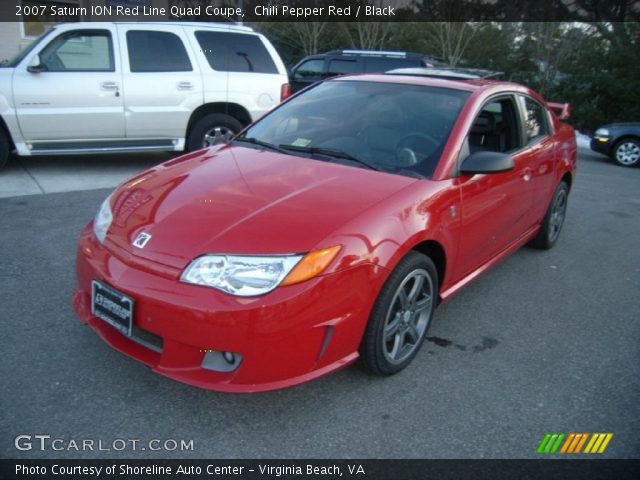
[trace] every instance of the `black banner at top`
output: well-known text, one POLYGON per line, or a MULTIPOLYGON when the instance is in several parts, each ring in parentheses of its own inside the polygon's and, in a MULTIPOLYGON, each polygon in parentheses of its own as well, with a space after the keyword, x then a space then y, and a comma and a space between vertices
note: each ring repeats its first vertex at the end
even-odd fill
POLYGON ((54 22, 59 21, 216 21, 243 22, 370 22, 511 22, 515 21, 536 22, 625 22, 640 21, 640 0, 286 0, 8 0, 3 0, 0 10, 0 21, 54 22))

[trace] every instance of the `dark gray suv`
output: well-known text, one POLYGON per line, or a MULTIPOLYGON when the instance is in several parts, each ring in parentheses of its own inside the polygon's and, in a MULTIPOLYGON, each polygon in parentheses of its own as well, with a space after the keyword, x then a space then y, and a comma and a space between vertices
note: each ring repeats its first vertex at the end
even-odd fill
POLYGON ((312 55, 304 58, 291 69, 289 77, 293 93, 320 80, 340 75, 362 73, 380 73, 400 68, 423 67, 441 67, 446 65, 440 58, 420 53, 388 51, 346 50, 338 50, 320 54, 312 55))

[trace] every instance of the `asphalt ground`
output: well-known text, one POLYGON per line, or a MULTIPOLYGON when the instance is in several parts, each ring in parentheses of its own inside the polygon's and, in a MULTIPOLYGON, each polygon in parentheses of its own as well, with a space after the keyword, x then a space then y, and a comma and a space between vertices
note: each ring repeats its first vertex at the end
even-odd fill
POLYGON ((70 304, 74 283, 75 248, 79 233, 108 193, 109 189, 0 198, 0 458, 539 458, 536 449, 546 432, 610 432, 615 434, 602 458, 640 458, 640 249, 640 169, 625 169, 606 162, 603 157, 582 153, 564 230, 555 248, 546 252, 524 248, 486 274, 437 311, 427 341, 411 366, 392 378, 373 378, 355 365, 317 381, 283 391, 249 395, 219 394, 183 385, 152 373, 148 368, 112 350, 76 319, 70 304), (31 450, 19 451, 13 446, 17 435, 45 435, 64 439, 63 451, 41 450, 37 441, 31 450), (144 446, 151 440, 193 440, 193 451, 152 451, 144 446), (114 451, 117 439, 140 440, 137 450, 114 451), (81 444, 85 438, 95 441, 94 451, 67 449, 71 439, 81 444))

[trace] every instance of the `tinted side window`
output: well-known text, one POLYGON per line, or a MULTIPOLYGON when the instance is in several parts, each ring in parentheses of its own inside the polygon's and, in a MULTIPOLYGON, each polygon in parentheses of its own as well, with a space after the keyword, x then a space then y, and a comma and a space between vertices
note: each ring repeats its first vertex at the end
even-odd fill
POLYGON ((357 65, 355 60, 348 60, 332 59, 329 61, 328 72, 327 72, 329 76, 341 75, 353 73, 357 71, 357 65))
POLYGON ((105 30, 78 30, 60 35, 45 47, 40 54, 41 63, 47 67, 47 71, 56 72, 66 72, 93 71, 98 72, 115 71, 113 50, 110 32, 105 30))
POLYGON ((391 58, 373 57, 365 59, 365 71, 370 72, 383 72, 399 68, 414 67, 420 66, 418 62, 412 62, 403 58, 391 58))
POLYGON ((182 40, 176 35, 170 32, 131 30, 126 33, 130 67, 131 72, 169 72, 192 71, 192 66, 182 40))
POLYGON ((294 74, 294 79, 300 81, 319 79, 323 76, 324 59, 312 59, 305 62, 299 66, 296 70, 294 74))
POLYGON ((531 143, 549 134, 550 133, 546 111, 539 103, 529 97, 520 97, 524 108, 524 123, 527 142, 531 143))
POLYGON ((509 97, 494 100, 484 105, 482 109, 475 119, 468 136, 469 148, 471 153, 478 151, 486 151, 507 152, 516 150, 521 148, 520 129, 514 101, 509 97))
POLYGON ((211 68, 218 71, 270 73, 279 73, 271 56, 258 36, 247 34, 237 34, 225 32, 219 32, 197 31, 195 36, 211 68))

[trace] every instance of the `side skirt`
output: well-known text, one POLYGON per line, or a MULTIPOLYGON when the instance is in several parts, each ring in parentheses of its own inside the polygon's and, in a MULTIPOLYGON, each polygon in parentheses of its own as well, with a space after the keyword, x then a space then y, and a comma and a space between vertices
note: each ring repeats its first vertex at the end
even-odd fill
POLYGON ((440 293, 441 303, 446 302, 462 289, 488 270, 507 257, 519 249, 533 238, 535 237, 541 225, 535 225, 529 229, 513 243, 472 272, 447 289, 440 293))

